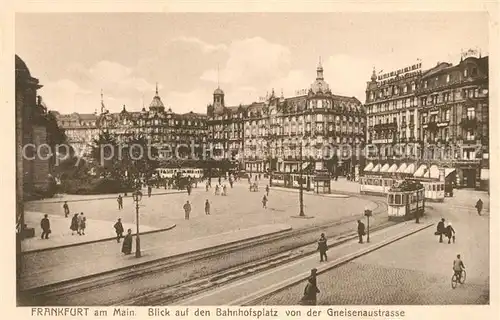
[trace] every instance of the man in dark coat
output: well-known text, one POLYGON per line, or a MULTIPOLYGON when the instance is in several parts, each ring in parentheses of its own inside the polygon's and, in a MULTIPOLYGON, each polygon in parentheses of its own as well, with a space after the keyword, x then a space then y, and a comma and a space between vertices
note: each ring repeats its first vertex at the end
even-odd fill
POLYGON ((311 271, 311 275, 308 279, 308 283, 304 291, 304 294, 300 302, 301 305, 316 305, 317 301, 317 294, 321 292, 320 291, 317 286, 316 279, 316 269, 312 269, 311 271))
POLYGON ((191 206, 188 200, 183 207, 183 208, 185 212, 185 220, 189 220, 189 218, 191 210, 191 206))
POLYGON ((443 241, 443 235, 445 232, 445 226, 444 224, 445 220, 443 217, 439 223, 438 222, 437 228, 436 235, 439 235, 439 243, 442 243, 443 241))
POLYGON ((325 262, 326 260, 327 262, 327 255, 326 253, 328 248, 327 245, 327 240, 324 233, 322 233, 319 240, 318 241, 318 250, 320 254, 320 262, 323 262, 323 257, 325 262))
POLYGON ((478 215, 481 215, 481 212, 483 207, 483 203, 481 199, 479 199, 476 203, 475 208, 477 209, 478 215))
POLYGON ((208 198, 205 203, 205 211, 206 215, 210 215, 210 204, 208 200, 208 198))
POLYGON ((123 209, 123 199, 121 195, 119 195, 117 199, 118 204, 118 208, 119 210, 123 209))
POLYGON ((50 230, 50 222, 46 213, 41 221, 41 228, 42 230, 41 239, 48 239, 48 237, 51 231, 50 230))
POLYGON ((126 256, 127 255, 131 254, 132 250, 132 230, 130 229, 127 230, 127 235, 125 236, 124 241, 122 247, 122 254, 123 252, 126 256))
POLYGON ((365 226, 363 222, 360 221, 362 220, 358 220, 358 233, 359 243, 363 243, 363 237, 365 234, 365 226))
POLYGON ((65 201, 63 205, 64 213, 65 213, 65 217, 67 218, 70 212, 69 207, 67 203, 67 201, 65 201))
POLYGON ((453 239, 453 243, 455 243, 455 230, 453 228, 451 223, 448 223, 448 225, 445 230, 445 234, 448 239, 448 244, 452 243, 451 242, 451 239, 453 239))
POLYGON ((78 214, 79 213, 75 213, 72 219, 71 223, 70 228, 72 232, 72 236, 76 230, 77 233, 79 229, 78 214))
POLYGON ((121 218, 118 218, 118 220, 115 224, 114 226, 116 234, 117 234, 117 242, 120 243, 120 240, 123 236, 124 229, 121 220, 121 218))

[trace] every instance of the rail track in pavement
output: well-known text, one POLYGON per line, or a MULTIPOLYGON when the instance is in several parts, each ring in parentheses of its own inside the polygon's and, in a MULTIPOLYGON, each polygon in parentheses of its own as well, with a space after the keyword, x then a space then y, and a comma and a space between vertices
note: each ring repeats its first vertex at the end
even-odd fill
MULTIPOLYGON (((134 286, 133 282, 139 283, 143 280, 151 283, 142 290, 130 290, 134 292, 132 298, 129 293, 124 297, 109 298, 105 301, 101 300, 95 305, 152 305, 158 303, 162 304, 174 302, 193 294, 255 273, 298 258, 304 255, 304 249, 317 241, 319 232, 325 232, 332 241, 336 235, 338 239, 352 236, 352 226, 347 233, 339 232, 339 228, 344 227, 356 221, 359 217, 349 217, 328 222, 321 225, 295 229, 281 233, 257 239, 245 240, 235 244, 231 244, 178 256, 163 258, 143 264, 122 269, 48 285, 20 292, 24 305, 74 305, 75 298, 85 302, 85 298, 103 290, 111 290, 119 286, 134 286)), ((382 198, 369 197, 377 206, 372 210, 375 217, 386 212, 386 205, 382 198)), ((392 224, 387 222, 372 229, 388 226, 392 224)))

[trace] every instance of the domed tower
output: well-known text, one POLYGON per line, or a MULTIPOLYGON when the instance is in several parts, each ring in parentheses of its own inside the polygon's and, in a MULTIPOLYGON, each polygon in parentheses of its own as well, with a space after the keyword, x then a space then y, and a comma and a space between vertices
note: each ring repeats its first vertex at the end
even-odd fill
POLYGON ((225 105, 224 100, 224 92, 219 87, 214 91, 213 96, 213 103, 214 113, 223 113, 225 105))
POLYGON ((311 89, 314 94, 318 93, 319 92, 325 93, 330 91, 330 89, 328 83, 324 80, 323 69, 320 57, 319 62, 317 69, 317 76, 315 82, 311 85, 311 89))
POLYGON ((152 102, 151 102, 149 107, 150 111, 159 112, 164 112, 165 108, 158 93, 158 84, 156 84, 156 90, 155 95, 153 98, 152 102))

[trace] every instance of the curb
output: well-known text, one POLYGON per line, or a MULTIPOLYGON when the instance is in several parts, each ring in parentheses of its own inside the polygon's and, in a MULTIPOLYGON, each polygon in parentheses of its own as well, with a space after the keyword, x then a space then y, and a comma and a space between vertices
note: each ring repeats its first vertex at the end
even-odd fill
MULTIPOLYGON (((148 261, 144 261, 139 263, 110 270, 99 272, 92 274, 74 278, 51 283, 36 287, 28 288, 20 291, 22 292, 31 294, 38 291, 44 291, 50 289, 51 287, 63 285, 79 281, 90 279, 99 276, 101 276, 138 267, 156 263, 169 259, 182 257, 190 254, 203 252, 208 250, 219 249, 225 246, 238 244, 238 243, 250 240, 256 240, 281 233, 287 232, 293 229, 291 226, 287 226, 287 228, 282 230, 276 231, 263 235, 255 236, 222 244, 216 246, 172 255, 167 257, 163 256, 148 261)), ((144 250, 145 253, 149 250, 144 250)))
MULTIPOLYGON (((22 255, 43 252, 47 251, 60 249, 64 248, 73 247, 90 244, 109 241, 114 240, 116 241, 116 237, 108 237, 110 238, 105 238, 94 240, 83 242, 69 244, 58 246, 38 249, 23 251, 22 250, 22 255)), ((156 233, 163 232, 170 230, 176 227, 176 224, 174 224, 170 226, 169 227, 160 229, 143 232, 140 233, 140 235, 144 235, 156 233)), ((136 232, 131 235, 136 236, 136 232)))
MULTIPOLYGON (((336 190, 331 189, 331 193, 329 194, 336 195, 352 196, 356 196, 358 197, 362 195, 363 194, 353 192, 336 190)), ((282 192, 299 193, 299 190, 295 188, 290 188, 278 187, 281 189, 274 189, 274 191, 282 192), (289 190, 286 189, 291 189, 289 190)), ((335 197, 328 196, 328 194, 319 194, 309 191, 304 190, 304 194, 312 195, 335 199, 335 197)), ((271 190, 273 190, 273 187, 271 187, 271 190)), ((343 198, 339 198, 337 199, 341 199, 343 198)))
MULTIPOLYGON (((372 248, 354 255, 340 258, 340 261, 329 266, 324 267, 317 271, 317 275, 324 273, 332 269, 336 268, 362 256, 382 248, 388 245, 405 238, 409 236, 432 227, 435 223, 428 223, 427 225, 419 228, 411 232, 400 236, 396 236, 395 238, 388 242, 379 244, 372 248)), ((255 305, 260 300, 268 296, 286 289, 306 280, 310 275, 309 273, 305 274, 306 273, 290 280, 286 283, 273 288, 271 292, 267 292, 259 295, 256 297, 251 297, 248 299, 242 298, 234 301, 229 305, 250 306, 255 305), (236 304, 237 301, 240 304, 236 304)))
MULTIPOLYGON (((116 196, 102 196, 104 197, 99 197, 90 199, 86 199, 64 200, 55 200, 45 201, 41 200, 25 201, 28 203, 37 203, 44 204, 49 203, 47 204, 54 203, 60 203, 69 202, 67 203, 76 202, 80 202, 96 200, 102 200, 115 199, 118 197, 116 196)), ((178 190, 180 191, 166 192, 162 192, 151 194, 151 196, 164 195, 173 194, 188 193, 184 190, 178 190)), ((133 196, 128 195, 126 196, 122 196, 122 198, 130 198, 133 196)), ((115 195, 121 194, 123 193, 118 193, 115 195)))

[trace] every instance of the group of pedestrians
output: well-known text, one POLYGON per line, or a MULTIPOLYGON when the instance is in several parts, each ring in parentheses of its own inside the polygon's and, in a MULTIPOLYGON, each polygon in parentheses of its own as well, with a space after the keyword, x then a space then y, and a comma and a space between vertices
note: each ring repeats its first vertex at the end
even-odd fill
MULTIPOLYGON (((121 252, 127 255, 131 254, 132 250, 132 231, 129 227, 129 229, 127 229, 127 234, 124 238, 124 239, 121 252)), ((120 243, 121 238, 123 237, 124 229, 123 225, 120 218, 119 217, 117 221, 114 225, 114 227, 117 237, 116 236, 117 243, 120 243)))
POLYGON ((86 223, 86 217, 85 217, 83 212, 79 213, 81 214, 75 213, 72 218, 70 226, 70 230, 72 231, 73 236, 75 231, 79 235, 85 235, 86 223))

